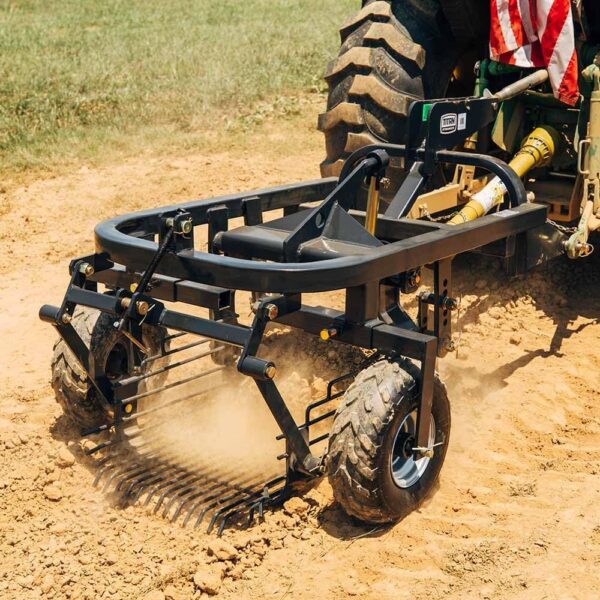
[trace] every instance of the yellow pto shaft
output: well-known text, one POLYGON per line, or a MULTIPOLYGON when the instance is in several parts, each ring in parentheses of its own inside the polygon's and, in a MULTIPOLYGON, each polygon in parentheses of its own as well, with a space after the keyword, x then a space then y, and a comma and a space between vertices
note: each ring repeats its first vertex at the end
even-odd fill
MULTIPOLYGON (((545 125, 536 128, 525 140, 521 148, 509 164, 518 176, 522 178, 533 169, 539 167, 547 165, 551 160, 558 146, 559 134, 554 128, 545 125)), ((486 214, 495 206, 501 204, 507 189, 498 177, 494 177, 491 181, 466 204, 448 223, 454 225, 472 221, 486 214)))

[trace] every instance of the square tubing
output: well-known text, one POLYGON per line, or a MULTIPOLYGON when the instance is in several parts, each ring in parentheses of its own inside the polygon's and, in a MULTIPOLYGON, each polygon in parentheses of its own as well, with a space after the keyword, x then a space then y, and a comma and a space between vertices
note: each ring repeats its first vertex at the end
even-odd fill
POLYGON ((445 356, 452 346, 451 325, 451 315, 446 301, 451 297, 451 274, 452 258, 447 258, 435 263, 434 268, 434 334, 438 339, 438 347, 437 354, 441 357, 445 356))
POLYGON ((433 400, 436 361, 437 355, 437 341, 433 338, 423 343, 423 355, 421 359, 421 376, 419 402, 417 413, 417 436, 416 445, 421 448, 428 448, 429 444, 429 433, 431 421, 431 413, 433 400))
POLYGON ((299 429, 278 389, 272 380, 263 381, 255 378, 255 382, 275 420, 286 439, 288 449, 292 452, 296 459, 301 471, 309 474, 315 471, 319 465, 319 461, 312 453, 305 438, 299 429))

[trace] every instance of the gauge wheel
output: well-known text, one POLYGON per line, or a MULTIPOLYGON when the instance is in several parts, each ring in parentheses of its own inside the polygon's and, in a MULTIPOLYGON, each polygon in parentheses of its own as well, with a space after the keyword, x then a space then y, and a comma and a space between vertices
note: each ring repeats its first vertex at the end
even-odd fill
POLYGON ((434 490, 445 458, 450 432, 450 408, 445 386, 436 375, 435 382, 428 445, 434 451, 430 457, 415 453, 419 370, 411 361, 402 359, 393 361, 383 360, 373 364, 360 373, 346 392, 334 419, 327 458, 327 468, 335 499, 347 514, 364 522, 375 524, 393 523, 400 520, 417 508, 434 490))

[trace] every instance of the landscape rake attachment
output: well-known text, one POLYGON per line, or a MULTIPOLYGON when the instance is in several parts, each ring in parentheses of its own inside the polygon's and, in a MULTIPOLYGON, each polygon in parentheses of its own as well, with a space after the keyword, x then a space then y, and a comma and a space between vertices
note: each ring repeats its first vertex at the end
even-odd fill
MULTIPOLYGON (((452 350, 451 316, 458 304, 452 293, 452 258, 479 248, 501 248, 506 266, 517 273, 562 251, 561 238, 546 222, 546 207, 528 202, 524 186, 516 170, 493 156, 451 150, 494 120, 499 102, 497 96, 412 103, 406 145, 375 145, 357 151, 346 162, 340 177, 199 201, 117 217, 96 226, 96 253, 71 261, 71 280, 61 307, 43 306, 39 316, 56 327, 61 339, 55 349, 53 384, 65 411, 99 443, 88 452, 98 457, 97 484, 128 502, 143 501, 173 521, 222 530, 229 523, 249 519, 328 474, 337 501, 348 514, 369 523, 393 523, 418 506, 434 486, 446 454, 450 430, 450 409, 445 387, 436 374, 436 359, 452 350), (306 404, 301 417, 279 385, 278 357, 264 355, 265 332, 275 326, 313 334, 326 349, 339 344, 355 347, 358 355, 330 378, 323 396, 306 404), (505 189, 495 211, 462 222, 448 223, 442 218, 418 220, 406 217, 421 194, 431 189, 441 169, 475 169, 484 187, 490 176, 505 189), (210 449, 220 444, 211 438, 211 411, 220 410, 233 419, 241 410, 241 400, 255 392, 277 425, 277 459, 256 470, 210 449), (390 161, 403 161, 409 174, 390 205, 384 207, 378 194, 390 161), (418 293, 418 318, 413 319, 402 304, 418 288, 424 267, 432 271, 432 289, 418 293), (235 291, 251 292, 252 322, 243 325, 236 310, 235 291), (318 293, 344 290, 343 310, 317 305, 318 293), (203 426, 190 437, 185 432, 193 412, 203 426), (206 239, 207 250, 197 249, 206 239)), ((539 72, 504 93, 515 95, 541 80, 539 72)), ((232 448, 242 457, 252 450, 241 442, 232 448)), ((529 143, 539 149, 549 138, 540 134, 529 143)), ((541 149, 538 157, 531 151, 530 169, 545 158, 541 149)))

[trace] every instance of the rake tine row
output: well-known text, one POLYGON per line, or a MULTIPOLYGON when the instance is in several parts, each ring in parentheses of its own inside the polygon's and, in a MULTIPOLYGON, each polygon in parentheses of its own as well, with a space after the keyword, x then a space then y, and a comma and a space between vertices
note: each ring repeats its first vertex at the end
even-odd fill
POLYGON ((247 485, 235 485, 229 484, 229 487, 235 490, 233 493, 227 496, 216 499, 203 509, 199 515, 193 527, 197 528, 203 520, 207 513, 227 502, 235 501, 234 502, 218 510, 212 517, 207 530, 209 534, 212 530, 217 517, 223 512, 223 508, 231 508, 240 504, 243 500, 243 498, 239 501, 235 500, 240 496, 243 495, 247 496, 253 494, 252 490, 256 488, 260 484, 260 480, 256 480, 252 483, 247 485))
POLYGON ((150 356, 146 358, 141 362, 141 366, 144 367, 150 363, 189 349, 205 344, 211 341, 210 339, 203 338, 197 341, 188 343, 184 345, 171 349, 168 351, 150 356))
POLYGON ((216 526, 219 536, 234 516, 248 512, 248 524, 252 523, 256 510, 262 518, 265 504, 274 502, 281 490, 269 492, 269 488, 285 480, 283 476, 263 484, 255 477, 235 477, 235 470, 229 469, 225 471, 213 467, 204 472, 172 463, 173 457, 160 458, 155 449, 149 448, 148 454, 136 457, 135 461, 124 467, 116 461, 123 460, 125 453, 116 453, 102 459, 104 463, 97 476, 96 485, 108 471, 115 469, 107 479, 103 487, 105 493, 117 479, 114 492, 119 492, 122 498, 130 498, 135 504, 145 492, 148 492, 143 506, 148 506, 157 493, 161 492, 153 511, 157 512, 164 506, 162 513, 166 519, 173 506, 177 505, 170 522, 175 522, 187 506, 187 513, 182 526, 187 525, 196 512, 201 509, 194 524, 196 529, 210 513, 211 515, 207 530, 210 534, 216 526))
POLYGON ((188 364, 214 354, 223 349, 224 349, 224 346, 217 346, 215 348, 169 364, 144 374, 128 378, 120 382, 121 385, 127 385, 140 382, 177 368, 188 364))
MULTIPOLYGON (((147 507, 154 502, 152 510, 175 523, 183 515, 182 527, 192 524, 195 529, 207 520, 207 531, 221 534, 228 523, 242 519, 250 524, 257 514, 262 518, 265 506, 273 503, 284 489, 275 489, 287 477, 281 476, 265 483, 265 476, 255 472, 248 474, 226 463, 217 453, 186 449, 184 453, 173 447, 168 434, 162 428, 164 417, 151 418, 156 414, 185 401, 203 398, 215 389, 187 393, 179 386, 222 371, 224 366, 215 366, 199 374, 189 375, 154 389, 140 390, 129 398, 120 400, 124 405, 179 387, 183 392, 174 397, 169 394, 158 402, 130 415, 125 415, 111 432, 111 437, 92 449, 92 453, 107 449, 95 460, 98 468, 94 482, 105 493, 113 491, 122 501, 132 504, 140 503, 147 507)), ((156 369, 153 373, 130 378, 124 382, 136 383, 203 358, 221 349, 219 347, 156 369)), ((186 344, 165 354, 174 354, 206 344, 209 340, 203 339, 186 344)), ((189 409, 200 414, 204 407, 202 403, 196 403, 189 409)), ((148 357, 147 362, 158 360, 159 355, 148 357)), ((220 383, 217 388, 227 384, 220 383)))
MULTIPOLYGON (((212 507, 229 498, 230 497, 218 499, 222 492, 218 492, 200 500, 197 500, 189 510, 183 522, 183 526, 185 527, 191 519, 196 510, 206 504, 207 502, 212 503, 203 508, 194 526, 196 528, 203 519, 207 512, 211 510, 212 507)), ((231 484, 224 482, 220 487, 224 487, 227 490, 231 490, 231 484)), ((247 482, 252 480, 252 477, 239 482, 239 485, 245 485, 247 482)), ((202 497, 202 494, 198 494, 197 498, 202 497)))
MULTIPOLYGON (((162 505, 166 497, 171 495, 174 492, 179 492, 172 497, 177 498, 188 490, 193 490, 197 487, 197 482, 207 482, 216 481, 212 475, 214 474, 218 474, 219 470, 218 468, 213 468, 204 473, 200 473, 196 471, 190 471, 185 475, 177 480, 172 480, 169 484, 163 491, 160 496, 154 509, 154 513, 158 511, 162 505)), ((170 504, 168 504, 163 512, 163 516, 167 516, 170 504)))
MULTIPOLYGON (((137 418, 158 412, 174 405, 196 397, 207 395, 212 390, 207 390, 205 391, 197 391, 181 397, 170 400, 164 401, 161 405, 146 409, 136 413, 133 416, 124 418, 122 422, 127 423, 135 421, 137 418)), ((222 369, 219 367, 211 371, 216 372, 222 369)))

